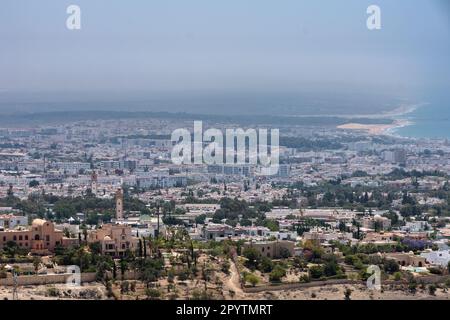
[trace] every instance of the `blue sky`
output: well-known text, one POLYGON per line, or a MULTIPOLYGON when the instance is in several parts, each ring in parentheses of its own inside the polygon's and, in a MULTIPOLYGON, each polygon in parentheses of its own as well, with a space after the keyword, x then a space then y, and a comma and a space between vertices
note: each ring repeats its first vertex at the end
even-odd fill
POLYGON ((294 92, 300 88, 359 88, 367 90, 410 90, 414 92, 417 88, 444 87, 449 86, 450 54, 450 36, 449 9, 444 0, 345 0, 302 1, 298 0, 141 0, 122 1, 118 0, 28 0, 2 0, 0 6, 0 92, 74 92, 131 93, 135 91, 154 92, 203 91, 249 91, 253 92, 284 91, 294 92), (66 8, 70 3, 80 5, 82 12, 82 30, 70 31, 65 28, 66 8), (371 4, 380 5, 382 12, 382 31, 369 31, 366 27, 366 8, 371 4))

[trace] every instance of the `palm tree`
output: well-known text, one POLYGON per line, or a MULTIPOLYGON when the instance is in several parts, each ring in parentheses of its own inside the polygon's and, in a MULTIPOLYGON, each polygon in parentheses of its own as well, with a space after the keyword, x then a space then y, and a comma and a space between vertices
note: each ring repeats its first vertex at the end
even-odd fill
MULTIPOLYGON (((143 255, 143 245, 142 240, 143 239, 139 238, 139 247, 138 251, 139 257, 142 257, 143 255)), ((145 242, 145 239, 144 240, 145 242)))

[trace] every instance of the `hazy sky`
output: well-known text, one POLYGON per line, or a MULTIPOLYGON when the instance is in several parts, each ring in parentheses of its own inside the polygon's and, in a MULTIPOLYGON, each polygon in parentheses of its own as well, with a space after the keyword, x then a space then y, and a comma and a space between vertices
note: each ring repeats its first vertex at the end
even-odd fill
POLYGON ((198 91, 295 91, 301 88, 340 87, 370 89, 381 87, 393 90, 437 86, 449 86, 450 54, 450 37, 449 8, 445 0, 348 0, 344 1, 258 0, 74 0, 2 0, 0 4, 0 92, 75 92, 79 91, 127 94, 134 91, 152 92, 193 90, 198 91), (369 4, 378 4, 382 11, 382 31, 369 31, 366 27, 366 10, 369 4), (78 4, 82 11, 82 29, 77 31, 66 30, 66 7, 71 4, 78 4))

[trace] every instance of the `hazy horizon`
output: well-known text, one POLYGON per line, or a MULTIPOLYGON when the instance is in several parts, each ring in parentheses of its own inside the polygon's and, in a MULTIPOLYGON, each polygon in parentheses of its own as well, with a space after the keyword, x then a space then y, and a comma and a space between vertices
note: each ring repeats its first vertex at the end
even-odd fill
POLYGON ((41 110, 39 104, 47 104, 47 110, 74 108, 102 110, 127 103, 126 109, 175 112, 192 109, 197 112, 217 113, 230 112, 249 114, 261 110, 291 114, 310 113, 310 109, 323 106, 324 112, 349 113, 355 108, 383 111, 395 107, 403 101, 418 102, 432 90, 449 88, 450 52, 450 22, 448 2, 437 0, 425 1, 350 0, 343 3, 329 0, 319 2, 289 0, 282 3, 266 0, 213 2, 204 0, 182 1, 135 1, 125 4, 120 1, 91 0, 67 1, 47 1, 5 0, 0 13, 0 112, 12 112, 22 110, 41 110), (74 3, 81 7, 82 30, 71 31, 66 28, 66 7, 74 3), (366 28, 366 8, 374 3, 381 7, 382 30, 370 31, 366 28), (367 106, 360 107, 362 101, 367 101, 367 106), (348 111, 344 105, 352 105, 348 111))

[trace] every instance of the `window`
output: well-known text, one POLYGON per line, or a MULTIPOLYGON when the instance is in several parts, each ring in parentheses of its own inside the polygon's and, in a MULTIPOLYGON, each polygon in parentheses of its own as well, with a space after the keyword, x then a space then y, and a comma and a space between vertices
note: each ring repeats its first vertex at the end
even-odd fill
POLYGON ((28 247, 28 243, 25 243, 25 246, 28 247))
POLYGON ((25 240, 28 240, 28 235, 25 235, 25 240))
POLYGON ((46 235, 46 241, 50 241, 50 236, 48 235, 46 235))
POLYGON ((17 237, 15 236, 13 236, 13 241, 16 241, 17 239, 17 237))
POLYGON ((22 239, 23 241, 23 236, 21 234, 19 237, 20 242, 22 239))
POLYGON ((4 242, 6 242, 6 236, 4 236, 3 239, 4 242))

